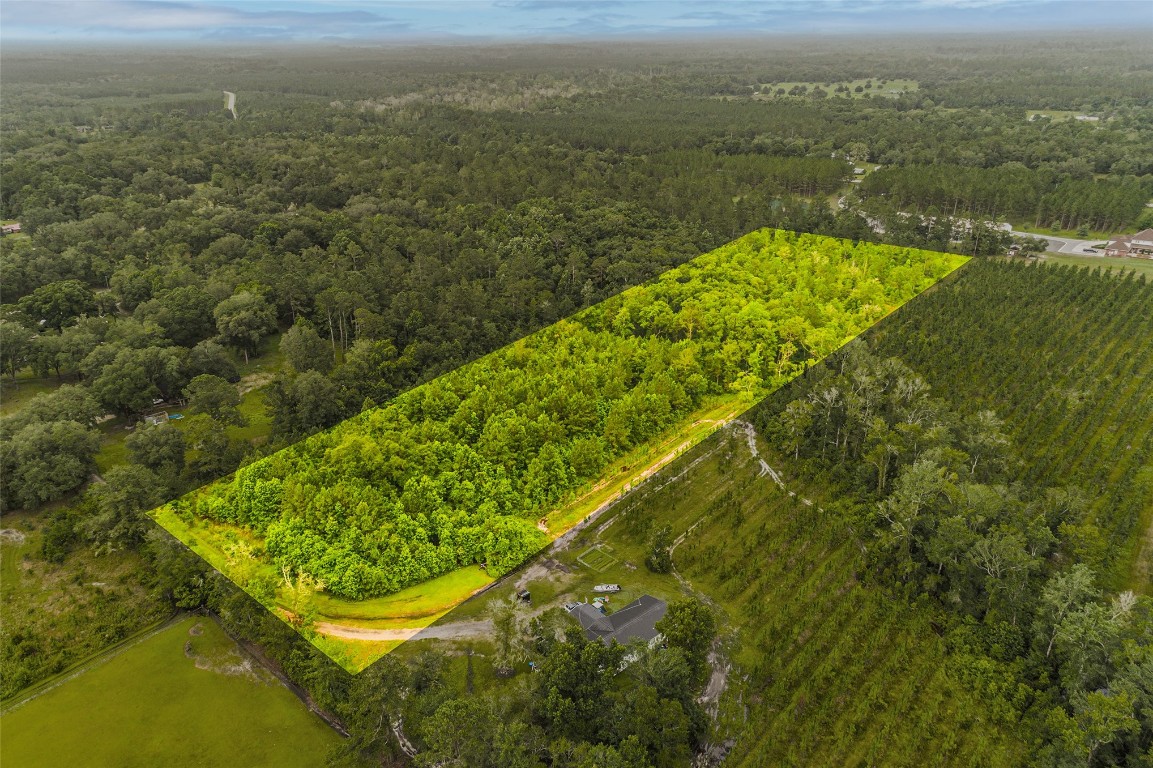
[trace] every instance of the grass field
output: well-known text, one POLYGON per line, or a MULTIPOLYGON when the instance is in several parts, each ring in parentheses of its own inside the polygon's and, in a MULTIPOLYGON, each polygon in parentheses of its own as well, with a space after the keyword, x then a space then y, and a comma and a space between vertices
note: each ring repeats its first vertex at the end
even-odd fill
POLYGON ((0 717, 0 764, 25 768, 72 766, 187 766, 232 768, 236 766, 315 766, 323 764, 325 754, 341 738, 266 671, 254 665, 211 619, 189 617, 127 648, 29 701, 15 704, 0 717))
POLYGON ((47 563, 40 556, 42 539, 41 516, 50 509, 39 513, 9 512, 3 516, 3 527, 13 533, 0 544, 0 649, 0 695, 7 697, 42 678, 59 672, 88 655, 92 654, 171 614, 162 596, 141 585, 142 558, 133 552, 118 552, 96 557, 86 548, 77 549, 60 564, 47 563))
POLYGON ((335 620, 350 626, 384 626, 383 622, 393 621, 395 626, 427 626, 463 600, 491 583, 495 580, 477 565, 470 565, 387 596, 360 601, 345 600, 326 593, 319 594, 315 602, 320 618, 335 620))
POLYGON ((1112 268, 1113 273, 1118 275, 1130 271, 1146 275, 1146 279, 1153 278, 1153 259, 1116 258, 1110 257, 1063 255, 1046 255, 1040 258, 1041 263, 1093 268, 1112 268))
POLYGON ((35 395, 53 391, 60 385, 55 377, 34 377, 30 369, 24 369, 14 378, 7 375, 0 377, 0 416, 6 416, 11 415, 19 410, 35 395))

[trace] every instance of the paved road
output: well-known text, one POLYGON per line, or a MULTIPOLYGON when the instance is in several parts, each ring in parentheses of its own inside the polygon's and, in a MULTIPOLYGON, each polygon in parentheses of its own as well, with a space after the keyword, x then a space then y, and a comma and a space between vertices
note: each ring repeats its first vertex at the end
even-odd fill
POLYGON ((1082 240, 1059 237, 1038 233, 1020 231, 1010 229, 1011 234, 1019 236, 1025 236, 1043 239, 1047 241, 1049 245, 1045 252, 1052 253, 1087 256, 1092 255, 1104 255, 1103 249, 1095 249, 1091 246, 1102 243, 1102 239, 1090 240, 1082 240))

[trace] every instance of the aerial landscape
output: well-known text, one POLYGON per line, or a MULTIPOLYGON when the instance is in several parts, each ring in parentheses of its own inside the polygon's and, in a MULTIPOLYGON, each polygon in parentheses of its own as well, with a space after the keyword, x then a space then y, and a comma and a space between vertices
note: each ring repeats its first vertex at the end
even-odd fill
POLYGON ((244 2, 11 2, 0 10, 0 766, 411 766, 614 768, 821 766, 1153 767, 1153 12, 1142 2, 1046 0, 819 2, 244 2))

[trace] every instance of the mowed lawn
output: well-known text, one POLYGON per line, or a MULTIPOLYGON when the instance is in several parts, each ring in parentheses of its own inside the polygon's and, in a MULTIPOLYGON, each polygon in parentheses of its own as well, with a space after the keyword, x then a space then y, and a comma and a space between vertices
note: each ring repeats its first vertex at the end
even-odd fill
POLYGON ((134 645, 119 654, 0 716, 0 763, 6 767, 111 766, 122 768, 163 766, 174 768, 185 766, 235 768, 252 766, 315 767, 341 738, 266 671, 248 662, 234 643, 211 618, 189 617, 134 645))
POLYGON ((1042 263, 1047 263, 1092 268, 1111 269, 1116 276, 1128 271, 1134 271, 1139 275, 1144 274, 1147 280, 1153 276, 1153 259, 1119 258, 1095 256, 1059 255, 1046 254, 1042 259, 1042 263))

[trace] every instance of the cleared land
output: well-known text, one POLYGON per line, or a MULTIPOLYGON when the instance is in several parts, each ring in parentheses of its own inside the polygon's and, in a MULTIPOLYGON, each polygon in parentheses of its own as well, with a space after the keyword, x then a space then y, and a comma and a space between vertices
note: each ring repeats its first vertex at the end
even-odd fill
POLYGON ((1047 255, 1040 258, 1043 263, 1065 265, 1080 267, 1110 269, 1116 275, 1131 271, 1146 275, 1147 279, 1153 278, 1153 259, 1117 258, 1112 257, 1092 256, 1047 255))
POLYGON ((148 625, 168 617, 171 613, 164 600, 134 577, 142 568, 142 556, 128 551, 96 556, 88 549, 73 552, 60 564, 50 563, 39 557, 43 539, 42 522, 35 513, 11 512, 3 516, 3 528, 7 533, 0 540, 0 645, 6 650, 0 657, 0 696, 7 698, 33 682, 59 672, 148 625))
POLYGON ((39 696, 12 708, 1 717, 0 764, 31 768, 66 765, 235 767, 240 766, 315 766, 323 763, 325 753, 339 742, 341 738, 268 673, 250 661, 212 619, 189 617, 39 696))

